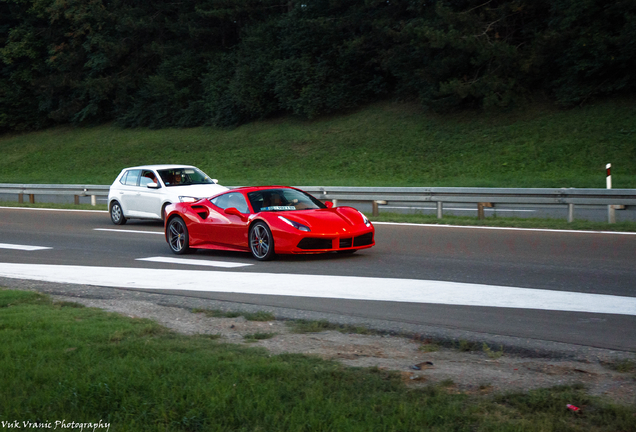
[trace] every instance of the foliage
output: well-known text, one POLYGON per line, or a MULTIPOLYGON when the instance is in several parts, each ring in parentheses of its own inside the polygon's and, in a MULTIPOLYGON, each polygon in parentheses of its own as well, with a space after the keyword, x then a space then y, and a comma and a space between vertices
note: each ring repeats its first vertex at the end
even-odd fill
POLYGON ((546 52, 546 62, 553 66, 549 79, 548 87, 555 95, 556 100, 563 105, 581 104, 596 96, 603 95, 611 95, 632 91, 636 84, 636 3, 629 0, 606 2, 591 0, 576 1, 560 0, 551 3, 551 26, 545 36, 547 47, 551 50, 546 52))
POLYGON ((548 95, 554 103, 564 106, 587 103, 595 98, 632 92, 636 85, 636 4, 629 0, 606 2, 602 0, 397 0, 387 1, 321 0, 309 2, 266 0, 199 0, 177 3, 154 0, 0 0, 0 131, 34 129, 62 123, 89 124, 115 120, 124 126, 189 127, 198 125, 231 126, 288 112, 306 118, 351 110, 380 98, 413 99, 436 111, 459 107, 502 108, 523 105, 536 94, 548 95))

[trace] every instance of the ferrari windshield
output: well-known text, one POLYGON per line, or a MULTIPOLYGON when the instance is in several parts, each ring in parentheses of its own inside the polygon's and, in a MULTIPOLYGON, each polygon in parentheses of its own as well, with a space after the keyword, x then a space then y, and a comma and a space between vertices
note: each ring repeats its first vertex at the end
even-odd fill
POLYGON ((298 190, 292 189, 267 189, 265 190, 260 190, 248 193, 247 195, 251 205, 255 213, 263 211, 288 211, 327 208, 324 204, 310 195, 298 190))
POLYGON ((197 168, 191 167, 181 168, 158 170, 160 176, 166 186, 179 186, 199 184, 215 184, 214 181, 203 172, 197 168))

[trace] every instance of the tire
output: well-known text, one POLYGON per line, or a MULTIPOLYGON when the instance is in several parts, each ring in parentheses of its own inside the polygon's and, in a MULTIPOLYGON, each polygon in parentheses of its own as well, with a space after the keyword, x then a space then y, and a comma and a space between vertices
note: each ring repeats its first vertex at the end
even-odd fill
POLYGON ((173 253, 178 254, 184 254, 189 252, 189 237, 187 228, 185 222, 179 217, 174 217, 169 222, 167 228, 168 243, 173 253))
POLYGON ((125 224, 127 220, 124 215, 121 205, 118 201, 114 201, 111 205, 110 212, 110 217, 113 224, 117 225, 121 225, 125 224))
POLYGON ((266 223, 260 221, 253 224, 249 232, 249 240, 250 250, 254 258, 260 261, 267 261, 273 259, 275 254, 274 251, 274 240, 271 231, 266 223))

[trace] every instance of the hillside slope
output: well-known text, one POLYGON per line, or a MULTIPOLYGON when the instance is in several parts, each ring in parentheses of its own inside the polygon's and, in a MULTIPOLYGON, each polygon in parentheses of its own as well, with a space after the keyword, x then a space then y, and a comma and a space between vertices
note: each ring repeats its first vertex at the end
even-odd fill
POLYGON ((410 104, 380 103, 352 113, 309 121, 302 121, 288 117, 248 124, 232 130, 205 128, 151 130, 147 129, 123 129, 110 125, 87 128, 60 127, 31 133, 0 136, 0 183, 72 183, 110 184, 122 168, 138 164, 167 163, 195 164, 225 185, 263 184, 391 186, 578 187, 605 187, 605 163, 613 163, 613 184, 615 188, 636 188, 636 99, 631 98, 604 102, 565 111, 541 105, 510 113, 466 113, 446 115, 427 113, 410 104))

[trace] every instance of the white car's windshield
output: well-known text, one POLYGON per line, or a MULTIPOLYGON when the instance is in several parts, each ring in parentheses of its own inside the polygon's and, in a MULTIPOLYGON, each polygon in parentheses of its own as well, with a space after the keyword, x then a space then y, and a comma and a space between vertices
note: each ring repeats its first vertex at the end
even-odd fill
POLYGON ((257 213, 263 211, 288 211, 327 208, 324 204, 310 195, 298 190, 292 189, 267 189, 248 193, 248 198, 253 209, 257 213))
POLYGON ((182 168, 158 170, 158 172, 165 185, 169 187, 174 186, 180 186, 198 184, 215 184, 213 180, 203 172, 197 168, 191 167, 186 168, 182 168))

